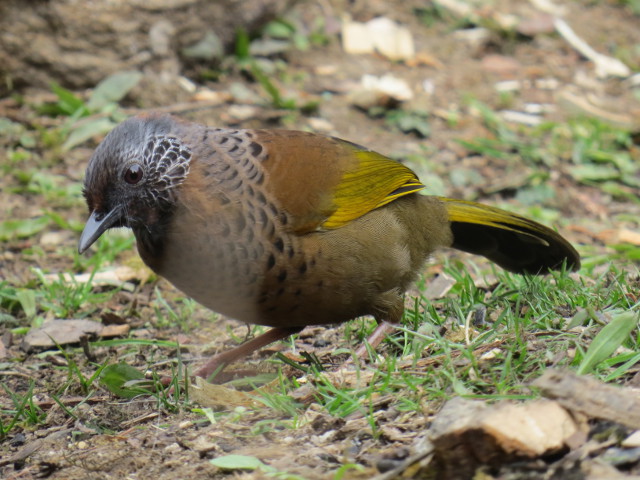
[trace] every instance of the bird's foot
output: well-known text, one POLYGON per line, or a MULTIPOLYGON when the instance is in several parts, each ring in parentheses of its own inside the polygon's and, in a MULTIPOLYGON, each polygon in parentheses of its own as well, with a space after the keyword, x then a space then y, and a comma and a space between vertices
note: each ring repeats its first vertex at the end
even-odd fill
MULTIPOLYGON (((234 348, 214 356, 209 359, 207 363, 193 373, 193 377, 201 377, 210 382, 220 384, 238 377, 243 376, 241 371, 236 370, 231 372, 226 373, 224 370, 226 366, 275 341, 283 339, 302 330, 304 327, 275 327, 260 335, 234 348)), ((159 381, 165 386, 169 386, 173 380, 171 377, 164 377, 159 381)))
POLYGON ((383 321, 381 321, 365 342, 364 342, 355 350, 355 357, 359 359, 363 359, 368 357, 370 351, 374 352, 382 341, 396 328, 394 324, 383 321))

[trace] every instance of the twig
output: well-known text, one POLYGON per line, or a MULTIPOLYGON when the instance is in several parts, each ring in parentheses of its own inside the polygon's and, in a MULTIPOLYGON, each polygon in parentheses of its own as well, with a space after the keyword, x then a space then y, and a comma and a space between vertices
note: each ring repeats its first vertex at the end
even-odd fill
POLYGON ((587 59, 595 63, 596 73, 599 77, 615 76, 620 77, 628 77, 631 73, 630 69, 623 63, 617 59, 598 53, 582 39, 578 37, 569 25, 562 18, 554 18, 554 26, 557 32, 574 48, 587 59))

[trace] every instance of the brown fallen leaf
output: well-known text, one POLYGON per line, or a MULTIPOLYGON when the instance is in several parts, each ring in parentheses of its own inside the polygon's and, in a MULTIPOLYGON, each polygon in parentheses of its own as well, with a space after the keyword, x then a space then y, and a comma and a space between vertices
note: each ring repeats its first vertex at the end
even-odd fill
POLYGON ((190 398, 203 407, 227 409, 232 409, 239 406, 246 407, 256 406, 256 402, 247 393, 236 390, 220 385, 208 383, 200 377, 195 377, 195 384, 190 384, 190 398))
POLYGON ((40 328, 32 328, 23 339, 21 346, 23 350, 28 352, 38 348, 46 348, 55 346, 56 344, 63 345, 79 343, 82 336, 89 335, 97 335, 102 331, 103 327, 102 323, 84 319, 64 319, 60 320, 53 320, 45 322, 40 328))
POLYGON ((609 245, 626 243, 634 245, 640 245, 640 232, 639 232, 624 228, 620 228, 616 229, 610 229, 604 230, 595 235, 597 239, 601 240, 604 244, 609 245))
POLYGON ((189 387, 190 391, 190 398, 202 406, 218 409, 226 410, 230 410, 240 406, 249 408, 263 405, 255 398, 262 393, 274 392, 278 387, 279 380, 275 380, 249 392, 245 392, 233 389, 222 385, 210 383, 200 377, 195 377, 195 384, 191 383, 189 387))
POLYGON ((510 75, 514 75, 522 69, 522 66, 515 58, 507 56, 495 54, 490 54, 482 58, 481 65, 483 69, 489 72, 504 76, 510 75))
POLYGON ((204 88, 193 94, 192 101, 199 102, 206 102, 208 106, 217 106, 228 102, 232 100, 232 96, 228 92, 218 91, 211 90, 211 89, 204 88))
POLYGON ((406 62, 407 66, 411 67, 426 66, 434 68, 440 70, 444 68, 443 62, 433 55, 425 52, 418 52, 414 57, 407 60, 406 62))
POLYGON ((125 324, 126 325, 112 325, 104 326, 100 332, 98 336, 107 338, 120 336, 124 336, 128 334, 130 330, 130 326, 125 324))

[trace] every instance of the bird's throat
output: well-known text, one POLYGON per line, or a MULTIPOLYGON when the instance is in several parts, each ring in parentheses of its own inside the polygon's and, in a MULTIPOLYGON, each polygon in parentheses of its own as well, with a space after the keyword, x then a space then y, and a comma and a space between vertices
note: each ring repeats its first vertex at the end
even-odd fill
POLYGON ((167 232, 173 213, 171 209, 163 212, 157 212, 152 216, 155 218, 147 218, 146 222, 132 224, 131 227, 136 238, 138 251, 145 264, 157 273, 161 270, 162 265, 165 252, 165 245, 167 238, 167 232))

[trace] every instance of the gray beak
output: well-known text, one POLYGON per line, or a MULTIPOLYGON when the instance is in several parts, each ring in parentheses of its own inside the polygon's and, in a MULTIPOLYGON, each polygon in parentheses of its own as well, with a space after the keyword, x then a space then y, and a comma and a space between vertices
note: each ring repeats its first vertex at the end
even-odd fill
POLYGON ((93 211, 86 223, 80 238, 78 248, 78 252, 81 254, 85 252, 102 234, 119 220, 121 216, 121 207, 115 207, 114 209, 106 213, 102 213, 93 211))

